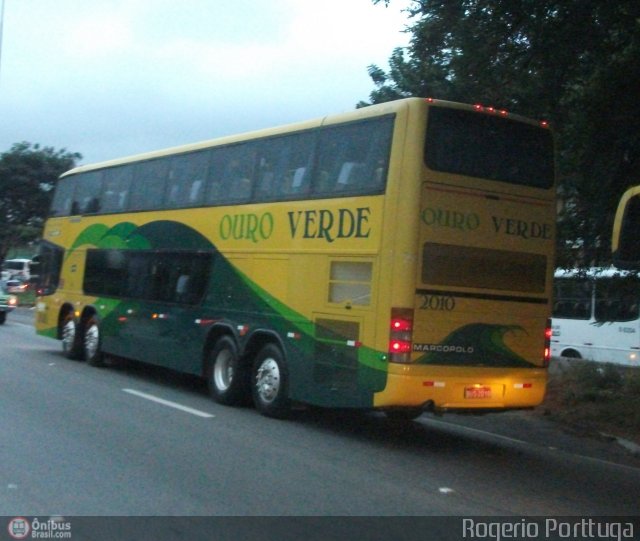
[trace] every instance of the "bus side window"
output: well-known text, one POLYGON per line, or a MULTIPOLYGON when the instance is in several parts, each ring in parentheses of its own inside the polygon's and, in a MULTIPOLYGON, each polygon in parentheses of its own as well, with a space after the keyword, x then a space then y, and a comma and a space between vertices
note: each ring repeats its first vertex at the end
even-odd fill
POLYGON ((389 159, 393 121, 392 117, 382 118, 329 127, 320 131, 318 158, 318 171, 313 190, 317 195, 341 194, 345 193, 356 194, 377 193, 384 187, 389 159))
POLYGON ((85 199, 84 210, 84 214, 93 214, 97 213, 101 210, 100 207, 100 200, 97 196, 92 198, 85 199))
POLYGON ((256 197, 258 201, 263 200, 269 200, 274 198, 276 194, 276 185, 275 174, 272 162, 266 156, 261 156, 259 162, 256 191, 256 197))
POLYGON ((129 203, 129 210, 147 210, 161 208, 165 191, 165 187, 168 175, 169 162, 165 157, 140 163, 135 166, 129 203))
POLYGON ((553 311, 552 313, 553 317, 559 318, 563 318, 567 317, 570 312, 570 304, 566 302, 555 302, 553 307, 553 311))
POLYGON ((207 179, 207 185, 205 189, 205 204, 210 205, 215 205, 220 204, 223 200, 223 188, 222 184, 228 153, 228 147, 215 148, 210 151, 210 155, 207 179))
POLYGON ((620 312, 620 321, 631 321, 635 319, 638 319, 639 315, 639 305, 633 302, 629 303, 624 302, 622 306, 620 312))
POLYGON ((73 198, 77 176, 75 174, 74 176, 66 177, 59 180, 56 188, 51 208, 50 216, 66 216, 71 214, 72 210, 73 198))
POLYGON ((206 177, 209 157, 209 153, 200 151, 177 156, 172 159, 169 174, 165 205, 169 208, 174 208, 194 206, 201 204, 203 192, 201 188, 206 177))
POLYGON ((191 206, 200 202, 202 196, 202 192, 203 180, 201 179, 195 179, 191 184, 188 196, 188 201, 191 206))
POLYGON ((223 149, 224 154, 223 165, 223 172, 221 176, 221 182, 220 203, 226 203, 234 202, 237 203, 248 201, 252 192, 255 161, 256 159, 256 145, 252 142, 230 146, 223 149))
POLYGON ((364 164, 355 162, 344 162, 339 173, 335 189, 341 191, 350 190, 357 186, 360 182, 361 177, 364 172, 364 164))
POLYGON ((103 189, 103 199, 102 212, 106 213, 113 212, 120 212, 126 209, 128 202, 129 194, 133 177, 133 166, 122 166, 106 170, 103 189))
POLYGON ((330 177, 329 173, 325 170, 320 170, 317 176, 317 179, 314 185, 314 192, 317 194, 326 194, 332 192, 332 188, 333 184, 330 177))
POLYGON ((176 282, 176 286, 175 291, 176 299, 178 302, 186 300, 188 296, 190 276, 187 274, 180 274, 176 282))
POLYGON ((309 186, 309 178, 307 173, 312 163, 315 136, 311 133, 301 133, 292 135, 272 138, 264 140, 259 143, 257 184, 256 189, 256 200, 269 200, 286 199, 296 195, 306 193, 309 186))
POLYGON ((283 181, 280 186, 280 195, 285 198, 298 197, 309 193, 311 185, 311 174, 313 162, 315 154, 316 141, 316 137, 315 133, 304 133, 290 137, 291 145, 286 159, 282 164, 282 173, 283 181))
POLYGON ((577 302, 579 303, 575 303, 573 310, 572 317, 576 319, 590 319, 590 313, 589 308, 587 304, 582 302, 577 302))
POLYGON ((298 167, 297 169, 289 171, 286 177, 284 192, 287 194, 301 194, 305 193, 309 186, 308 181, 307 167, 298 167))
POLYGON ((241 201, 250 198, 252 185, 251 179, 243 176, 241 176, 233 180, 231 187, 229 196, 230 200, 237 201, 241 201))
POLYGON ((77 176, 74 203, 72 206, 72 214, 94 214, 100 211, 101 207, 102 187, 102 171, 94 171, 96 172, 83 173, 77 176))
POLYGON ((124 296, 129 298, 140 299, 147 298, 150 283, 148 279, 150 271, 152 254, 147 252, 128 252, 128 258, 126 280, 126 284, 124 292, 124 296))

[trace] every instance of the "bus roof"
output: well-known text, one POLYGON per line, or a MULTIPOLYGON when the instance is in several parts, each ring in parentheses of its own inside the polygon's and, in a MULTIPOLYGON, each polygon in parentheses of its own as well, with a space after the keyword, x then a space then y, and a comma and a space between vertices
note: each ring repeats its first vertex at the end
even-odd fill
POLYGON ((392 114, 408 108, 429 105, 441 106, 476 111, 480 113, 506 117, 510 119, 537 126, 548 127, 546 123, 533 120, 516 114, 508 113, 504 110, 486 106, 465 104, 438 99, 411 97, 373 105, 346 112, 333 114, 311 120, 300 122, 259 130, 251 131, 173 147, 86 165, 82 165, 64 173, 61 177, 108 167, 127 164, 175 154, 187 153, 216 146, 221 146, 247 140, 280 135, 296 131, 302 131, 322 126, 368 118, 388 114, 392 114))
POLYGON ((176 154, 186 153, 209 148, 216 146, 221 146, 247 140, 279 135, 297 131, 303 131, 325 125, 330 125, 338 121, 355 120, 394 113, 407 107, 410 101, 418 102, 425 101, 419 98, 409 98, 358 109, 345 113, 336 114, 310 120, 260 130, 256 130, 207 140, 190 144, 177 146, 102 162, 80 166, 64 173, 62 177, 112 166, 121 165, 176 154))

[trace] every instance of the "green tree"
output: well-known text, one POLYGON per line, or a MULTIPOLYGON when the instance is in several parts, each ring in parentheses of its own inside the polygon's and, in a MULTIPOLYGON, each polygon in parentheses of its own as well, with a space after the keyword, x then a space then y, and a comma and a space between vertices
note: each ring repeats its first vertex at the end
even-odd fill
POLYGON ((604 264, 609 263, 610 239, 613 215, 619 197, 626 187, 640 183, 640 15, 640 4, 635 0, 608 2, 604 0, 465 0, 458 2, 446 0, 414 0, 408 10, 413 22, 407 30, 413 35, 408 48, 393 50, 387 72, 374 65, 368 68, 375 87, 369 101, 376 103, 407 96, 425 96, 504 107, 527 116, 551 120, 557 131, 558 163, 561 193, 566 204, 559 223, 558 262, 561 266, 604 264))
POLYGON ((35 240, 40 234, 51 200, 58 177, 64 172, 74 167, 82 155, 68 152, 64 149, 56 150, 50 147, 41 147, 37 144, 22 142, 13 145, 8 152, 0 154, 0 260, 4 259, 10 248, 35 240))

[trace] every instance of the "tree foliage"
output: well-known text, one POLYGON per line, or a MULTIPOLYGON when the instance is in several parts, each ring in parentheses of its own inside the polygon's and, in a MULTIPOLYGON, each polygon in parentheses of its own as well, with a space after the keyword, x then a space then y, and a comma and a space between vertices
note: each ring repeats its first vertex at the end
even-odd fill
POLYGON ((609 262, 610 239, 613 216, 618 199, 626 187, 640 183, 640 6, 637 0, 610 2, 603 0, 464 0, 456 3, 446 0, 414 0, 408 9, 412 22, 408 29, 412 36, 408 47, 395 49, 391 54, 388 72, 375 65, 368 67, 375 88, 369 97, 373 104, 412 95, 499 106, 530 117, 549 119, 556 128, 560 193, 566 204, 559 218, 558 263, 563 266, 605 264, 609 262))
POLYGON ((8 152, 0 154, 0 260, 4 259, 8 251, 13 247, 35 240, 40 233, 47 213, 58 177, 64 172, 72 168, 82 156, 77 153, 69 153, 65 149, 57 150, 50 147, 41 147, 37 144, 22 142, 13 145, 8 152))

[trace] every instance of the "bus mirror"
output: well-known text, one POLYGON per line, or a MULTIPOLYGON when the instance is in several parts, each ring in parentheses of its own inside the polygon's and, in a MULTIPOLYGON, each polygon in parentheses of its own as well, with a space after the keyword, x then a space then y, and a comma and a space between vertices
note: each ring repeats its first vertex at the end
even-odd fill
POLYGON ((612 243, 612 254, 614 263, 618 268, 630 270, 640 270, 640 185, 626 191, 621 199, 616 214, 614 223, 612 243))

